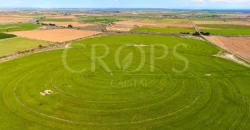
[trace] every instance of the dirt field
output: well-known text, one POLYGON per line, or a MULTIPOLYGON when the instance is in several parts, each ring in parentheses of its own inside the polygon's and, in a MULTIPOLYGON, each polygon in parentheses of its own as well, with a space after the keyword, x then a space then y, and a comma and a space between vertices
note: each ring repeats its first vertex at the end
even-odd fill
POLYGON ((42 22, 48 24, 50 24, 48 23, 55 24, 58 26, 62 26, 67 27, 68 25, 72 25, 74 27, 83 27, 92 26, 95 24, 86 24, 88 23, 83 24, 76 22, 42 22))
POLYGON ((226 24, 241 25, 250 26, 250 22, 242 21, 224 21, 226 22, 222 21, 194 21, 195 24, 226 24))
POLYGON ((0 24, 15 23, 23 22, 27 22, 33 18, 25 17, 8 17, 0 16, 0 24))
POLYGON ((179 23, 171 22, 153 22, 143 21, 135 20, 133 21, 122 21, 116 22, 116 24, 121 25, 128 25, 135 26, 133 25, 142 26, 147 26, 162 27, 176 27, 189 28, 193 28, 193 25, 190 23, 182 22, 184 23, 178 22, 179 23))
POLYGON ((129 31, 133 29, 134 27, 134 25, 127 25, 117 24, 113 24, 115 25, 108 26, 106 29, 109 31, 129 31))
POLYGON ((69 41, 86 37, 98 34, 102 33, 101 32, 91 31, 80 30, 66 29, 58 29, 54 30, 43 30, 27 31, 13 32, 9 34, 14 34, 18 36, 27 38, 41 40, 45 41, 58 42, 64 42, 69 41))
POLYGON ((227 50, 235 53, 245 58, 250 61, 250 37, 231 37, 215 36, 208 36, 210 37, 205 37, 212 42, 217 44, 219 46, 227 50))

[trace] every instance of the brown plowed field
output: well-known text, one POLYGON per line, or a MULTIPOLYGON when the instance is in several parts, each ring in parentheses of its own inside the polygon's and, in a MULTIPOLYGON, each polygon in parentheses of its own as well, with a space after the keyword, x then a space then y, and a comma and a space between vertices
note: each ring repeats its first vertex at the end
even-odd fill
POLYGON ((42 30, 26 31, 12 32, 9 34, 14 34, 18 36, 27 38, 41 40, 45 41, 58 42, 64 42, 78 39, 94 35, 102 33, 103 32, 90 31, 82 30, 64 29, 57 29, 55 30, 42 30))
POLYGON ((229 25, 227 24, 234 25, 241 25, 250 26, 250 22, 246 21, 194 21, 195 24, 225 24, 229 25))
POLYGON ((210 36, 205 38, 209 39, 208 40, 229 51, 239 55, 246 59, 250 61, 250 37, 231 37, 215 36, 210 36))
POLYGON ((193 28, 193 25, 191 23, 183 22, 184 23, 180 22, 156 22, 142 21, 136 20, 132 21, 132 20, 130 21, 122 21, 116 22, 116 24, 121 25, 126 25, 135 26, 133 25, 142 26, 146 26, 161 27, 176 27, 189 28, 193 28))
POLYGON ((62 26, 67 27, 68 25, 72 25, 74 27, 81 27, 92 26, 95 24, 83 24, 76 22, 42 22, 47 24, 51 23, 52 24, 56 24, 58 26, 62 26))

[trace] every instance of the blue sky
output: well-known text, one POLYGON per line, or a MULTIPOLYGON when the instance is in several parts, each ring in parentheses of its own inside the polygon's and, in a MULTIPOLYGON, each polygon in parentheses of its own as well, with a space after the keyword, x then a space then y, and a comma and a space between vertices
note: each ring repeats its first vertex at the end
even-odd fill
POLYGON ((1 4, 0 3, 0 7, 30 7, 51 8, 155 8, 186 9, 250 9, 250 0, 0 0, 1 4))

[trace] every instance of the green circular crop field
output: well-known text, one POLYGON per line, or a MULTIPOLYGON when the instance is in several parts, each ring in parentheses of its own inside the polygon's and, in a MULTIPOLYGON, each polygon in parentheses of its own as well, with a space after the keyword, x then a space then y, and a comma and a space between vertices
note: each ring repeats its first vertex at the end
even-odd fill
POLYGON ((0 100, 1 120, 0 130, 53 130, 57 129, 68 130, 92 130, 100 129, 107 130, 112 129, 117 130, 152 129, 156 130, 177 129, 245 129, 250 128, 249 108, 250 84, 250 69, 242 65, 214 56, 219 53, 220 49, 206 42, 199 40, 167 36, 135 35, 114 35, 87 39, 74 43, 71 48, 45 52, 34 54, 21 58, 0 64, 0 92, 2 97, 0 100), (159 43, 166 46, 165 50, 159 43), (161 57, 165 53, 165 57, 161 57))

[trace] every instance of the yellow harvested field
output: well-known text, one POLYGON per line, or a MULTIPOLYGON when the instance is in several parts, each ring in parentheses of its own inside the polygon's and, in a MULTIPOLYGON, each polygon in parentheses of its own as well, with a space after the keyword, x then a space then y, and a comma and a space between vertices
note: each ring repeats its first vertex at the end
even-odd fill
POLYGON ((39 40, 54 42, 64 42, 78 39, 95 35, 100 34, 103 32, 91 31, 82 30, 64 29, 57 29, 53 30, 42 30, 26 31, 12 32, 8 34, 14 34, 20 37, 22 37, 39 40))

